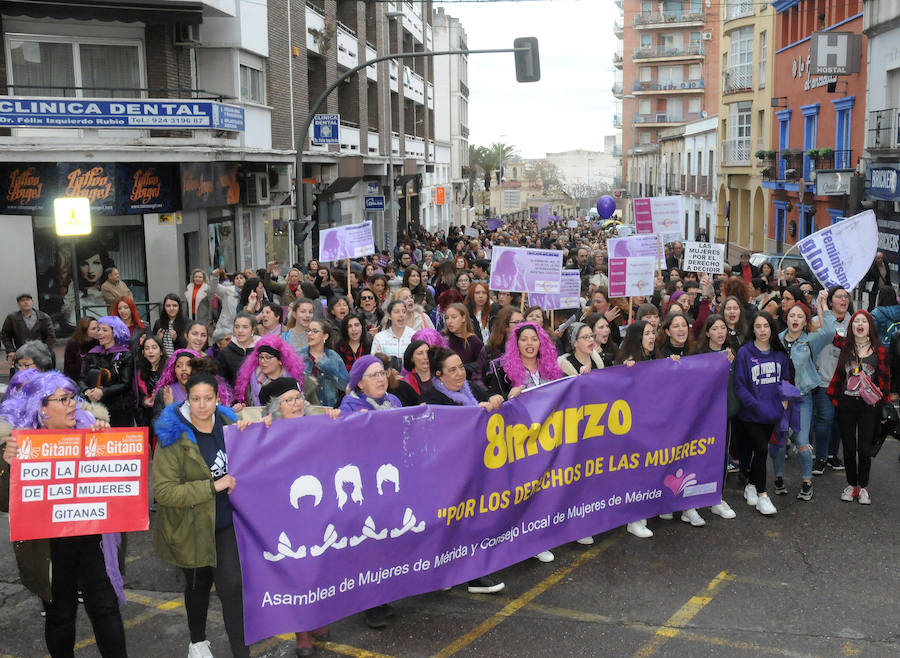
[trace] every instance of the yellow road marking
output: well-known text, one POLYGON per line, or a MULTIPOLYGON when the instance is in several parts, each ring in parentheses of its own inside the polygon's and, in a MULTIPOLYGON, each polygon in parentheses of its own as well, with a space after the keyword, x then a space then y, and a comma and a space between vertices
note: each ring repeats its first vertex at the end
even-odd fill
POLYGON ((721 585, 735 578, 726 571, 721 571, 699 594, 694 596, 668 619, 651 640, 634 653, 634 658, 646 658, 654 654, 671 639, 679 635, 682 628, 706 606, 710 603, 721 585))
POLYGON ((473 629, 458 638, 435 654, 435 658, 446 658, 456 653, 513 615, 579 567, 600 555, 618 540, 621 534, 617 534, 604 540, 599 544, 585 551, 569 565, 559 569, 517 598, 512 600, 499 611, 479 624, 473 629))
MULTIPOLYGON (((314 639, 313 644, 316 646, 338 654, 360 658, 392 658, 391 656, 343 644, 331 642, 322 642, 314 639)), ((283 642, 288 641, 293 643, 295 640, 295 635, 291 633, 289 634, 280 634, 256 644, 252 651, 252 655, 257 656, 266 651, 276 647, 283 642)))

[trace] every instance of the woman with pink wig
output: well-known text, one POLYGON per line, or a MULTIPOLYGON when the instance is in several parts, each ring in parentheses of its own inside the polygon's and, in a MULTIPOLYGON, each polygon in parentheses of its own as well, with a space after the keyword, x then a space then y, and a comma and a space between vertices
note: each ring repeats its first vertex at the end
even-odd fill
POLYGON ((304 380, 304 361, 292 347, 279 336, 274 334, 262 337, 257 343, 253 351, 245 360, 238 372, 235 382, 235 401, 248 406, 260 406, 259 393, 262 386, 283 376, 292 377, 302 384, 304 380))
MULTIPOLYGON (((559 379, 564 376, 557 362, 557 351, 552 340, 543 328, 532 322, 524 322, 513 329, 508 336, 505 353, 490 366, 488 381, 490 395, 499 394, 508 400, 520 395, 527 389, 559 379)), ((534 557, 543 562, 550 562, 554 560, 554 554, 546 549, 534 557)))
MULTIPOLYGON (((183 402, 187 399, 186 384, 193 371, 191 363, 194 359, 206 359, 212 361, 212 359, 200 352, 186 348, 175 350, 172 357, 168 359, 153 393, 154 399, 153 416, 154 420, 159 416, 165 407, 175 402, 183 402)), ((221 404, 229 407, 234 401, 234 394, 222 376, 216 375, 218 383, 218 393, 221 404)))

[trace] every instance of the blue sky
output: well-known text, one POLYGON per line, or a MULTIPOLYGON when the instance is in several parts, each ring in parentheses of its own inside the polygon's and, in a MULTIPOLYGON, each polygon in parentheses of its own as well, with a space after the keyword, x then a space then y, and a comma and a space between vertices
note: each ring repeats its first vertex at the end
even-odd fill
POLYGON ((474 55, 469 58, 469 142, 475 145, 486 145, 506 135, 503 141, 515 145, 524 157, 543 157, 545 153, 579 148, 602 150, 604 136, 615 132, 612 123, 614 104, 611 89, 614 76, 612 57, 617 41, 612 29, 618 10, 611 0, 547 0, 533 2, 439 3, 447 13, 460 19, 466 31, 469 49, 511 47, 515 36, 537 36, 540 44, 542 79, 536 83, 522 84, 516 82, 512 54, 474 55))

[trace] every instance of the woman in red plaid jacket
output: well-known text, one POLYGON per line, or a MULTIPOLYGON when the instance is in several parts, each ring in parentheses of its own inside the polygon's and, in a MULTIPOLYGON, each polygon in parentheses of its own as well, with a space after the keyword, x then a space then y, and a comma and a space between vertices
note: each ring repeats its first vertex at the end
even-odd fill
POLYGON ((860 504, 871 504, 868 486, 871 463, 872 443, 881 418, 881 405, 890 403, 890 370, 888 364, 887 350, 881 344, 873 317, 866 310, 858 310, 851 316, 848 337, 835 336, 834 344, 841 349, 835 373, 826 392, 836 406, 836 418, 841 431, 848 486, 842 491, 841 500, 851 502, 856 498, 860 504), (867 391, 867 380, 876 387, 878 391, 867 391))

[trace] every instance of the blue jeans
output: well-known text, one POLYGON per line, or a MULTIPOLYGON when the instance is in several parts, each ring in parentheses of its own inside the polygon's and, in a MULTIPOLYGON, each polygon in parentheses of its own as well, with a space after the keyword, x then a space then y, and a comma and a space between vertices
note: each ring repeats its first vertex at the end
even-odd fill
MULTIPOLYGON (((798 403, 800 417, 800 429, 792 435, 798 450, 797 454, 800 461, 802 479, 811 481, 812 475, 812 457, 809 440, 813 413, 813 393, 806 393, 798 403)), ((786 443, 777 450, 774 460, 774 470, 776 476, 783 476, 785 461, 786 443)))
POLYGON ((814 410, 813 415, 813 432, 816 458, 823 461, 829 456, 836 456, 841 443, 841 436, 839 423, 835 422, 835 407, 831 399, 827 394, 825 387, 819 387, 813 395, 814 410))

